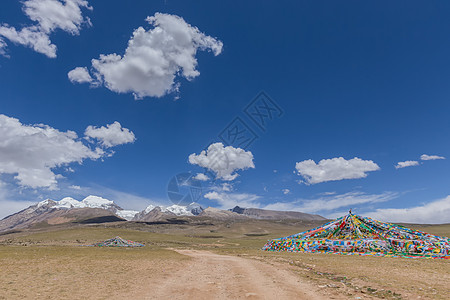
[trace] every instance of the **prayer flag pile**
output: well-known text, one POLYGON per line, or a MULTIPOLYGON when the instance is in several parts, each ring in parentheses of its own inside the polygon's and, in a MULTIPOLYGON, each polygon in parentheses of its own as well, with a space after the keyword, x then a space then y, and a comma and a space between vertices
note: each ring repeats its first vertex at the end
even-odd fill
POLYGON ((143 247, 144 245, 139 243, 128 240, 124 240, 118 236, 116 237, 111 239, 105 240, 107 241, 97 243, 90 246, 105 247, 143 247))
POLYGON ((442 237, 411 229, 398 225, 382 222, 366 217, 355 215, 350 212, 347 216, 342 217, 318 227, 293 235, 268 241, 262 249, 268 251, 313 252, 320 252, 353 255, 365 255, 399 257, 418 258, 433 258, 450 259, 450 239, 446 237, 442 237))

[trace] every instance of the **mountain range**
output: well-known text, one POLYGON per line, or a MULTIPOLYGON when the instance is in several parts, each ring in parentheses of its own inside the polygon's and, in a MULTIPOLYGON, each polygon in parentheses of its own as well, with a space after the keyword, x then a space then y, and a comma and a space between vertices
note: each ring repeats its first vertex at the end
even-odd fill
POLYGON ((229 210, 231 211, 251 218, 262 219, 267 219, 271 220, 282 219, 297 219, 310 221, 315 220, 326 220, 322 216, 314 214, 310 214, 301 212, 293 211, 283 211, 269 210, 254 208, 242 208, 237 206, 229 210))
POLYGON ((39 202, 25 209, 6 217, 0 221, 0 232, 3 231, 23 229, 32 227, 47 226, 68 223, 98 223, 120 221, 151 222, 162 221, 179 217, 200 217, 221 220, 233 220, 253 218, 258 219, 287 219, 312 220, 326 220, 323 217, 299 212, 280 211, 268 210, 253 208, 242 208, 237 206, 230 210, 226 210, 210 207, 204 209, 199 203, 192 203, 186 206, 177 205, 167 206, 148 205, 143 211, 125 210, 110 200, 100 197, 91 195, 80 201, 70 197, 67 197, 57 201, 49 199, 39 202))

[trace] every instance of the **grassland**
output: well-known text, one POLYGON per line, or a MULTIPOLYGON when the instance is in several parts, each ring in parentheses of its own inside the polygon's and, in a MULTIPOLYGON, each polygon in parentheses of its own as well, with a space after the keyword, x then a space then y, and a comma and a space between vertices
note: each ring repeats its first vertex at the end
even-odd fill
MULTIPOLYGON (((171 225, 164 224, 122 223, 67 226, 53 226, 48 228, 14 233, 0 236, 0 263, 2 274, 0 278, 0 299, 79 299, 144 298, 152 291, 144 288, 161 282, 172 273, 187 266, 189 258, 174 251, 178 249, 200 249, 222 254, 233 255, 261 261, 288 269, 297 274, 301 279, 312 283, 319 289, 328 290, 330 295, 343 296, 352 299, 359 298, 418 299, 447 299, 450 294, 450 261, 394 258, 350 256, 327 254, 274 253, 259 250, 268 239, 289 235, 317 225, 316 223, 302 222, 249 221, 221 222, 204 220, 198 223, 171 225), (84 247, 95 242, 104 240, 117 236, 143 243, 147 246, 133 249, 84 247)), ((427 226, 423 225, 414 225, 410 227, 445 236, 450 236, 450 225, 427 226)))

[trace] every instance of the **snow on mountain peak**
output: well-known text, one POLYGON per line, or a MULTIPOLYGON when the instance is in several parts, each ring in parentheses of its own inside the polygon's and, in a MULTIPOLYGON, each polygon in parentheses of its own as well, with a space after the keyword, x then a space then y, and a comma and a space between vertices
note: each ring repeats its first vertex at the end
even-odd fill
POLYGON ((144 211, 145 211, 146 214, 153 210, 156 206, 150 204, 150 205, 146 207, 144 211))
POLYGON ((47 206, 55 203, 56 202, 50 199, 46 199, 46 200, 41 201, 37 204, 37 208, 39 208, 43 206, 47 206))
POLYGON ((150 213, 153 209, 158 208, 163 212, 169 212, 174 214, 178 216, 191 216, 198 215, 203 209, 200 205, 200 204, 194 202, 186 206, 184 206, 175 204, 170 206, 154 205, 152 204, 146 207, 141 213, 146 214, 150 213))
POLYGON ((189 210, 188 210, 187 206, 182 206, 174 204, 174 205, 166 207, 161 207, 161 211, 164 212, 171 212, 175 214, 176 215, 192 216, 193 215, 191 211, 189 210))
POLYGON ((70 197, 66 197, 57 202, 56 200, 57 204, 56 206, 55 204, 55 208, 81 208, 86 207, 86 204, 75 199, 70 197))
POLYGON ((136 215, 141 214, 145 215, 151 212, 153 209, 158 208, 163 212, 169 212, 179 216, 191 216, 198 215, 203 209, 199 204, 194 202, 186 206, 179 205, 175 204, 170 206, 153 205, 153 204, 148 205, 142 212, 131 210, 123 210, 112 201, 98 196, 91 195, 79 201, 71 197, 66 197, 58 201, 47 199, 38 203, 34 209, 61 209, 84 208, 97 208, 109 210, 113 212, 120 217, 127 220, 132 220, 136 215))
POLYGON ((100 197, 91 195, 82 200, 82 202, 87 206, 85 207, 94 208, 107 208, 111 207, 114 203, 113 201, 100 197))
POLYGON ((139 211, 129 210, 118 210, 116 213, 118 216, 129 221, 133 219, 135 215, 139 213, 139 211))
POLYGON ((112 208, 120 210, 120 208, 115 205, 113 201, 100 197, 91 195, 87 197, 83 200, 79 201, 71 197, 65 197, 59 201, 55 201, 50 199, 43 200, 37 204, 37 209, 44 207, 60 209, 83 208, 95 208, 110 209, 112 208))

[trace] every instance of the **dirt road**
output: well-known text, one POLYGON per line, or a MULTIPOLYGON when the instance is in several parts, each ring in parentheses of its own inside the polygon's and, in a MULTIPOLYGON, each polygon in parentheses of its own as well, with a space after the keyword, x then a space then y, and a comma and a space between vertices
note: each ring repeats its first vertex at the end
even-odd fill
POLYGON ((153 289, 149 299, 281 299, 324 299, 324 295, 317 294, 317 287, 302 281, 296 274, 286 269, 279 269, 271 265, 251 259, 233 256, 220 255, 205 251, 191 250, 175 250, 179 253, 193 258, 185 269, 177 271, 166 278, 163 283, 153 289))

